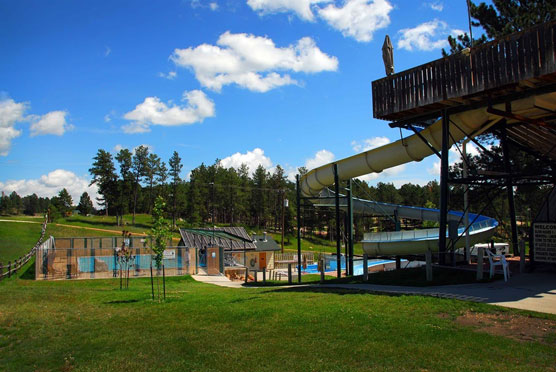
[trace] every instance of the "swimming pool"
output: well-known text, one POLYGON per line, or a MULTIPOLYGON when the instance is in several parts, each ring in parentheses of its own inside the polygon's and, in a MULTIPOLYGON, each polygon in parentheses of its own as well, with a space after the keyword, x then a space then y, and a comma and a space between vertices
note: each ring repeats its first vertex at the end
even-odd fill
MULTIPOLYGON (((337 270, 337 262, 335 256, 329 256, 332 258, 326 257, 325 260, 325 272, 337 270)), ((368 259, 368 267, 380 265, 385 264, 395 263, 395 260, 372 259, 368 259)), ((354 260, 353 264, 354 268, 354 271, 353 275, 363 275, 363 260, 354 260)), ((311 264, 313 265, 308 265, 306 269, 302 269, 302 273, 309 274, 318 274, 318 264, 311 264)), ((341 270, 346 270, 346 265, 345 258, 343 255, 341 258, 341 270)), ((402 262, 406 262, 408 260, 402 260, 402 262)))

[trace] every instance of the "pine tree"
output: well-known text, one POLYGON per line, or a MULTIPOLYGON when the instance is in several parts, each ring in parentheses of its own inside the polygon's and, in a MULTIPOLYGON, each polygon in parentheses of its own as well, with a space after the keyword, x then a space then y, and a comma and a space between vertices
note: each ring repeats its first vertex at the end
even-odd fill
POLYGON ((77 209, 80 213, 82 215, 86 215, 91 214, 94 210, 93 204, 88 193, 84 191, 80 198, 79 205, 78 203, 77 209))
MULTIPOLYGON (((539 24, 551 21, 556 19, 556 2, 552 0, 492 0, 492 4, 487 4, 483 1, 478 5, 469 0, 471 17, 475 20, 471 24, 476 27, 482 27, 487 34, 473 41, 474 46, 480 45, 490 39, 497 39, 509 34, 525 30, 539 24)), ((456 53, 471 46, 470 37, 466 33, 455 38, 449 35, 448 40, 450 47, 449 54, 443 48, 442 52, 444 56, 456 53)))
POLYGON ((172 227, 176 226, 177 203, 178 197, 178 186, 181 182, 180 174, 183 167, 181 163, 181 159, 176 151, 174 151, 172 156, 169 160, 169 165, 170 167, 169 174, 172 180, 171 187, 172 209, 172 227))
POLYGON ((109 213, 109 208, 117 198, 116 185, 116 181, 117 177, 115 173, 115 169, 111 154, 103 149, 99 149, 96 156, 93 158, 95 161, 89 171, 93 178, 89 186, 97 183, 98 189, 98 193, 103 196, 99 199, 98 198, 99 205, 103 205, 107 216, 109 213))
POLYGON ((134 185, 133 186, 133 209, 132 224, 135 225, 135 218, 137 206, 137 198, 140 186, 140 182, 145 175, 145 171, 149 152, 148 148, 142 145, 141 145, 135 149, 134 155, 132 159, 132 164, 131 173, 132 171, 134 185))
POLYGON ((121 149, 115 157, 119 164, 120 168, 120 179, 118 183, 119 187, 118 213, 120 216, 120 221, 118 221, 118 225, 123 225, 123 215, 125 214, 126 210, 130 203, 129 202, 131 192, 133 185, 133 175, 131 171, 132 165, 132 153, 127 149, 121 149))

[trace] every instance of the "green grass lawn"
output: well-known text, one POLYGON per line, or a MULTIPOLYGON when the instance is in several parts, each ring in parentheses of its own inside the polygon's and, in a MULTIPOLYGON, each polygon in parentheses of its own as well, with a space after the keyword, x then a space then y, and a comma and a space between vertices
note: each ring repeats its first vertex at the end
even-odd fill
POLYGON ((34 276, 32 271, 21 271, 21 278, 12 278, 0 282, 0 368, 4 371, 348 371, 542 371, 554 370, 556 363, 556 338, 533 341, 519 341, 478 332, 453 322, 457 316, 468 311, 498 313, 520 313, 481 304, 414 296, 381 296, 348 291, 299 288, 273 288, 229 289, 195 282, 189 277, 174 277, 167 280, 167 302, 159 303, 150 300, 150 279, 132 279, 129 290, 119 291, 119 280, 93 280, 44 282, 25 279, 34 276))
MULTIPOLYGON (((41 225, 42 220, 33 219, 38 223, 0 222, 0 262, 6 263, 22 256, 29 252, 40 237, 41 225)), ((63 237, 79 237, 102 236, 110 236, 119 235, 116 230, 115 233, 91 230, 86 229, 82 227, 74 227, 58 226, 54 224, 48 224, 46 234, 46 236, 63 237)), ((19 218, 11 218, 16 220, 19 218)))
POLYGON ((29 252, 39 239, 41 231, 41 223, 27 223, 5 222, 0 222, 0 262, 7 264, 7 262, 15 260, 29 252))

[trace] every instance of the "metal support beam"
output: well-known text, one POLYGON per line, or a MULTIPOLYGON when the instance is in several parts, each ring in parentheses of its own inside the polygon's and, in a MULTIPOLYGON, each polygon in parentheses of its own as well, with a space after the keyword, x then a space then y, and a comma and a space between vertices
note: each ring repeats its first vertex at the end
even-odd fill
MULTIPOLYGON (((514 256, 519 256, 518 240, 515 205, 514 196, 512 182, 512 178, 508 176, 506 180, 506 185, 508 201, 510 215, 510 219, 512 239, 512 248, 514 256)), ((501 140, 504 159, 505 172, 511 176, 511 167, 509 149, 508 145, 507 132, 505 128, 502 131, 502 136, 501 140)))
POLYGON ((446 238, 446 230, 448 207, 448 176, 449 136, 449 115, 446 109, 443 111, 442 132, 441 171, 440 174, 440 216, 439 239, 439 264, 445 264, 446 238))
POLYGON ((353 214, 352 185, 352 181, 350 178, 347 182, 347 218, 348 224, 347 222, 348 227, 347 231, 348 245, 348 263, 347 267, 348 269, 349 275, 354 276, 353 261, 354 252, 353 249, 353 214))
POLYGON ((301 192, 300 188, 299 175, 296 176, 297 211, 297 244, 298 266, 298 282, 301 283, 301 227, 301 205, 300 192, 301 192))
POLYGON ((336 233, 336 244, 337 248, 336 252, 337 256, 337 277, 340 278, 341 276, 341 251, 340 228, 340 211, 339 188, 339 182, 337 164, 334 164, 333 171, 334 171, 335 189, 335 201, 336 233))
POLYGON ((408 128, 412 130, 422 141, 424 143, 440 158, 441 158, 441 154, 432 146, 426 138, 424 138, 421 134, 413 125, 409 125, 408 128))

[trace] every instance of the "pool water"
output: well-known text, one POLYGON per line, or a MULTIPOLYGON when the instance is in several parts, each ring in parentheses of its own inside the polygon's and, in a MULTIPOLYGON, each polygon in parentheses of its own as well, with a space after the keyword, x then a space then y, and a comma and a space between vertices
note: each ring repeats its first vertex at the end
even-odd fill
MULTIPOLYGON (((337 262, 335 258, 329 259, 327 258, 325 261, 325 272, 337 270, 337 262)), ((353 264, 354 268, 354 275, 363 275, 363 260, 354 260, 353 264)), ((394 263, 394 260, 370 259, 368 262, 368 267, 380 265, 385 264, 394 263)), ((308 265, 306 269, 302 269, 302 273, 309 274, 318 274, 318 264, 311 264, 313 265, 308 265)), ((346 270, 346 265, 345 259, 342 255, 341 262, 341 270, 346 270)), ((406 260, 402 260, 403 262, 408 261, 406 260)))

